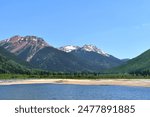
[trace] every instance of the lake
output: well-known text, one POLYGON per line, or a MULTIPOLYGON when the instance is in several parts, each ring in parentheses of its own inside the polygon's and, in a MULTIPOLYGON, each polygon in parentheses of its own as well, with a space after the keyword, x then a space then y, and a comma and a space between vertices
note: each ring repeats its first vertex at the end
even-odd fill
POLYGON ((106 86, 85 85, 79 85, 51 84, 27 84, 23 85, 6 85, 0 86, 0 99, 3 100, 150 100, 150 88, 143 87, 139 87, 119 86, 110 86, 104 85, 106 86))

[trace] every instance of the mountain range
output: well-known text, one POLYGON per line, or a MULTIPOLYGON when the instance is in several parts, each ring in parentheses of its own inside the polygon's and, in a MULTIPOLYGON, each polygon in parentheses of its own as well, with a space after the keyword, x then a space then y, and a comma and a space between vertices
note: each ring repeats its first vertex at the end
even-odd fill
POLYGON ((104 72, 102 71, 109 73, 133 73, 141 71, 149 71, 150 74, 150 50, 148 50, 140 55, 130 60, 129 59, 125 59, 121 60, 105 52, 93 45, 85 45, 82 47, 71 45, 65 46, 58 48, 53 47, 53 46, 48 44, 42 38, 35 36, 17 36, 19 35, 0 41, 0 73, 30 73, 31 69, 39 69, 54 72, 104 72))
POLYGON ((21 36, 17 35, 10 38, 0 41, 0 44, 1 48, 6 49, 9 53, 13 54, 21 61, 23 61, 33 67, 33 68, 45 70, 59 72, 80 72, 84 71, 95 72, 99 72, 103 70, 119 66, 125 63, 124 61, 117 58, 111 55, 110 55, 93 45, 85 45, 82 47, 70 45, 71 46, 66 46, 58 48, 56 48, 52 46, 45 42, 42 38, 35 36, 21 36))

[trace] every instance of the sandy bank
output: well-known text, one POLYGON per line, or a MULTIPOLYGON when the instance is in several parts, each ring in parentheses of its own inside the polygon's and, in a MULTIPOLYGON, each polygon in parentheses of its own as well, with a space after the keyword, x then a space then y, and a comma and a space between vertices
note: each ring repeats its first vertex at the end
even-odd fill
POLYGON ((82 80, 66 79, 29 79, 27 80, 0 80, 0 85, 6 85, 21 84, 41 84, 45 83, 60 84, 72 84, 87 85, 115 85, 130 86, 135 86, 150 87, 150 79, 112 79, 108 80, 110 79, 102 80, 82 80))

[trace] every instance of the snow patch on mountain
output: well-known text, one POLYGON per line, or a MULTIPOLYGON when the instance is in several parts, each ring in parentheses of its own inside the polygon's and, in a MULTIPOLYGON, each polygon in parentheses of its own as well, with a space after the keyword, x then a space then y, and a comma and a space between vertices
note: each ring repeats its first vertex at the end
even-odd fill
POLYGON ((93 45, 85 45, 80 49, 91 52, 95 52, 102 55, 107 56, 109 57, 110 55, 100 49, 93 45))
POLYGON ((68 53, 69 52, 74 51, 72 50, 76 50, 80 48, 79 46, 75 46, 70 45, 62 47, 61 47, 58 49, 68 53))
POLYGON ((91 52, 95 52, 104 56, 105 56, 109 57, 110 55, 100 49, 93 45, 85 45, 82 47, 70 45, 62 47, 61 47, 58 49, 68 53, 71 52, 75 50, 79 50, 91 52))

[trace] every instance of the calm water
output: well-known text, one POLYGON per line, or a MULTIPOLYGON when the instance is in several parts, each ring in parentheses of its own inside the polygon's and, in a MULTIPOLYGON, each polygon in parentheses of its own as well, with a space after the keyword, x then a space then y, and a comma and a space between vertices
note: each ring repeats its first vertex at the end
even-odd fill
POLYGON ((128 100, 146 100, 146 99, 150 100, 150 88, 138 87, 117 86, 96 86, 88 85, 90 86, 77 85, 73 85, 55 84, 30 84, 26 85, 16 85, 4 86, 0 86, 0 99, 17 99, 26 100, 24 99, 30 100, 28 99, 35 100, 67 100, 65 99, 71 100, 75 99, 76 100, 98 100, 96 99, 104 100, 108 100, 106 99, 112 100, 116 99, 123 100, 121 99, 128 100))

